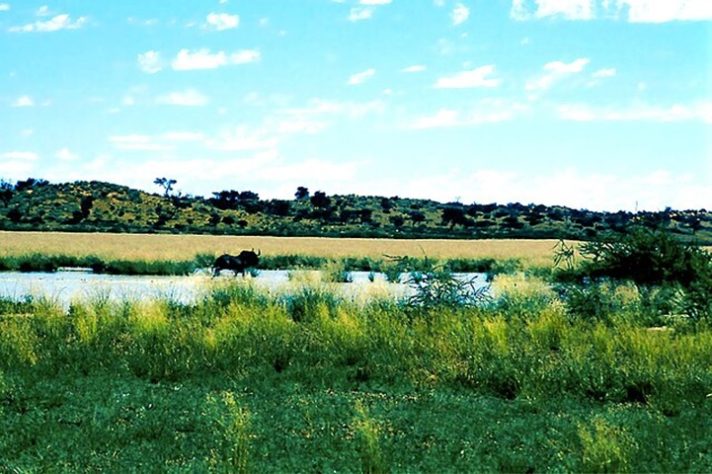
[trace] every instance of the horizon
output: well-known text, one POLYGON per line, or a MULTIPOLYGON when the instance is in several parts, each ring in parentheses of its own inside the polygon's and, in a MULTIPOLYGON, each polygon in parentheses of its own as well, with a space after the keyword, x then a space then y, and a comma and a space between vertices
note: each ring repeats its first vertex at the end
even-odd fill
POLYGON ((176 191, 207 197, 222 190, 256 191, 262 199, 292 199, 298 185, 328 193, 428 199, 441 202, 544 204, 596 211, 650 211, 712 208, 712 117, 711 2, 704 0, 459 0, 298 0, 167 2, 124 2, 100 6, 85 0, 47 2, 0 0, 0 91, 0 179, 41 178, 53 183, 98 180, 156 193, 155 177, 177 179, 176 191))

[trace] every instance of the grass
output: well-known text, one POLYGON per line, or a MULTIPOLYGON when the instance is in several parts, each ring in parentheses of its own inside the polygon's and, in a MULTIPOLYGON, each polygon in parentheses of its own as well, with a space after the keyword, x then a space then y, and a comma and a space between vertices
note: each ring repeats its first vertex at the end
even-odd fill
POLYGON ((509 276, 494 279, 498 299, 478 307, 413 309, 385 297, 355 303, 331 293, 328 285, 294 279, 292 289, 276 295, 261 291, 247 282, 220 283, 190 307, 168 300, 112 302, 102 298, 74 302, 68 311, 42 300, 0 306, 0 471, 146 471, 296 472, 301 471, 375 472, 553 471, 709 472, 712 468, 712 426, 707 422, 712 414, 712 330, 706 322, 680 321, 663 329, 649 327, 651 319, 641 318, 640 296, 624 286, 617 304, 596 320, 570 314, 564 301, 538 279, 509 276))
POLYGON ((260 249, 265 256, 280 256, 297 255, 328 258, 362 257, 381 258, 385 255, 435 258, 442 259, 472 259, 519 260, 527 266, 550 266, 555 240, 413 240, 334 238, 218 236, 201 235, 116 234, 97 233, 23 232, 0 231, 1 256, 14 256, 30 254, 81 256, 93 255, 104 260, 146 260, 182 261, 193 259, 196 254, 207 253, 211 254, 236 253, 243 249, 260 249))

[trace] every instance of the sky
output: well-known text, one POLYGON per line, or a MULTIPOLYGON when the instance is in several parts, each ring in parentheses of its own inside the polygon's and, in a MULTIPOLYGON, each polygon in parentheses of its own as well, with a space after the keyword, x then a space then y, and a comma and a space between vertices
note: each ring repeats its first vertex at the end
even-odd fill
POLYGON ((331 193, 429 198, 441 201, 556 204, 596 210, 712 209, 712 0, 104 0, 0 0, 0 178, 13 181, 31 176, 57 182, 98 179, 157 192, 155 177, 175 178, 180 192, 208 196, 223 189, 252 190, 264 198, 292 198, 298 185, 331 193))

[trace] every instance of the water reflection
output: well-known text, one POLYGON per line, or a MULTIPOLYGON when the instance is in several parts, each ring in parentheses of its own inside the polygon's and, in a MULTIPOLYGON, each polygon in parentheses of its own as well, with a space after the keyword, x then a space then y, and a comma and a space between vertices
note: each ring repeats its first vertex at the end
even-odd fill
MULTIPOLYGON (((207 271, 188 276, 136 276, 95 274, 90 272, 70 271, 60 271, 55 273, 20 273, 10 272, 0 273, 0 297, 19 300, 29 295, 47 297, 60 304, 67 305, 73 300, 109 297, 114 300, 168 298, 185 303, 192 303, 217 282, 231 281, 234 277, 227 275, 212 279, 207 271)), ((359 271, 350 272, 352 282, 333 284, 335 290, 348 297, 360 298, 366 295, 377 286, 381 295, 384 290, 395 297, 407 295, 410 289, 404 283, 408 275, 402 275, 401 283, 387 283, 383 274, 359 271)), ((316 283, 322 278, 319 271, 260 270, 255 278, 248 276, 254 283, 267 291, 276 293, 286 291, 293 285, 316 283)), ((464 279, 475 278, 475 282, 483 287, 487 285, 484 274, 468 274, 462 273, 455 276, 464 279)), ((238 282, 243 277, 237 277, 238 282)))

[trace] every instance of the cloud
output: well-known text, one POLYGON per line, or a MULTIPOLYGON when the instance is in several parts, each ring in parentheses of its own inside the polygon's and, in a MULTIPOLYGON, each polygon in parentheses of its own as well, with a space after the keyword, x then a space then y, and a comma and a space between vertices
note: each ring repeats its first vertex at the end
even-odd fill
POLYGON ((348 79, 347 84, 350 85, 359 85, 363 83, 370 78, 374 76, 376 72, 374 68, 370 68, 366 70, 355 74, 354 74, 348 79))
POLYGON ((592 78, 598 78, 596 79, 613 77, 617 74, 617 70, 614 68, 605 68, 596 71, 592 74, 592 78))
POLYGON ((241 50, 230 55, 230 60, 231 64, 245 64, 253 62, 259 61, 261 57, 261 53, 257 50, 241 50))
POLYGON ((117 135, 109 137, 109 141, 116 149, 124 151, 164 151, 171 150, 172 147, 161 143, 157 143, 148 135, 131 134, 129 135, 117 135))
POLYGON ((206 22, 206 27, 218 31, 222 31, 237 28, 239 24, 240 19, 238 15, 232 15, 225 13, 211 13, 207 15, 206 22))
POLYGON ((39 158, 37 154, 33 152, 21 151, 10 151, 0 154, 0 167, 4 179, 23 179, 33 174, 36 166, 36 162, 39 158))
POLYGON ((158 97, 156 100, 157 104, 180 106, 189 106, 193 107, 206 105, 209 101, 208 97, 207 97, 195 89, 187 89, 183 91, 175 91, 158 97))
POLYGON ((708 0, 609 0, 605 13, 619 18, 621 14, 626 15, 629 22, 654 23, 660 23, 674 21, 699 21, 712 20, 712 3, 708 0))
POLYGON ((87 22, 87 18, 82 16, 73 21, 68 14, 61 14, 55 16, 49 20, 45 21, 38 21, 20 26, 13 26, 8 29, 9 32, 18 32, 22 33, 35 32, 53 32, 61 30, 74 30, 83 27, 87 22))
POLYGON ((451 14, 451 18, 453 25, 457 26, 467 21, 470 15, 470 11, 468 7, 461 3, 458 3, 453 10, 451 14))
POLYGON ((243 50, 230 54, 220 51, 213 53, 208 49, 202 49, 193 51, 186 49, 181 49, 171 64, 172 68, 178 71, 208 69, 214 69, 232 64, 235 65, 259 61, 261 57, 259 50, 243 50))
POLYGON ((350 9, 348 20, 354 22, 370 19, 373 14, 373 8, 367 7, 354 7, 350 9))
POLYGON ((630 22, 659 23, 674 21, 703 21, 712 19, 712 3, 708 0, 513 0, 510 12, 511 17, 517 20, 526 20, 539 19, 547 17, 556 17, 568 20, 591 20, 597 18, 620 20, 622 19, 630 22))
POLYGON ((162 63, 160 53, 156 51, 151 50, 144 53, 140 53, 138 56, 138 64, 140 69, 144 72, 150 74, 154 74, 162 70, 162 63))
POLYGON ((402 69, 401 72, 408 73, 417 73, 422 72, 426 70, 426 66, 422 65, 411 65, 413 66, 409 66, 402 69))
POLYGON ((29 96, 25 95, 19 97, 14 101, 12 102, 11 106, 14 107, 33 107, 35 104, 34 100, 29 96))
POLYGON ((583 122, 606 121, 640 121, 665 122, 700 121, 708 124, 712 123, 712 102, 702 102, 697 104, 687 105, 676 104, 667 107, 642 104, 625 107, 597 107, 581 104, 567 104, 557 107, 557 113, 560 119, 583 122))
POLYGON ((36 16, 48 16, 51 14, 50 11, 49 7, 46 5, 44 5, 40 7, 35 11, 36 16))
POLYGON ((11 152, 6 152, 0 155, 3 160, 34 161, 38 159, 38 155, 34 152, 20 151, 9 151, 11 152))
POLYGON ((366 5, 384 5, 389 4, 393 1, 391 0, 359 0, 359 4, 366 5))
POLYGON ((448 89, 452 88, 456 89, 471 88, 491 88, 496 87, 502 82, 498 79, 489 77, 495 72, 495 65, 486 65, 468 71, 464 71, 453 75, 439 78, 434 85, 435 88, 444 89, 448 89))
POLYGON ((528 106, 517 103, 495 99, 488 99, 482 101, 467 111, 460 111, 452 109, 441 109, 432 115, 419 117, 407 125, 406 128, 420 130, 424 129, 441 128, 464 127, 492 123, 497 123, 512 120, 528 110, 528 106))
POLYGON ((556 83, 568 76, 582 72, 590 61, 588 58, 579 58, 570 63, 566 63, 561 61, 555 61, 545 64, 543 68, 545 73, 539 77, 528 81, 525 86, 527 91, 541 91, 549 89, 556 83))
POLYGON ((59 160, 66 161, 75 161, 79 159, 78 155, 72 152, 67 148, 66 147, 57 151, 55 155, 59 160))
POLYGON ((271 137, 263 130, 258 130, 250 129, 244 126, 241 126, 236 128, 227 130, 219 133, 217 137, 207 140, 206 144, 209 149, 228 152, 245 151, 272 150, 276 149, 277 141, 275 137, 271 137))
POLYGON ((10 4, 6 3, 0 3, 0 12, 9 11, 11 8, 10 4))

